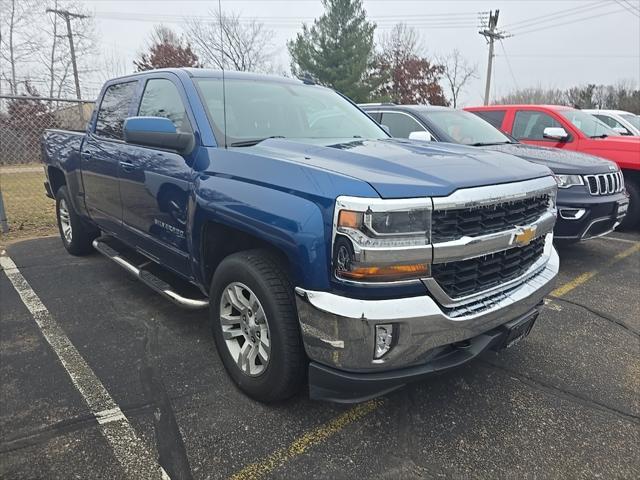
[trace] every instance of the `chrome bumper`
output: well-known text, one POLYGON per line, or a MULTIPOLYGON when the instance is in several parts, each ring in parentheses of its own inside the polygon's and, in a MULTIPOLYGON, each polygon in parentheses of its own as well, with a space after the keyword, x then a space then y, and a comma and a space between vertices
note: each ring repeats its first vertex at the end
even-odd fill
POLYGON ((465 315, 452 316, 429 295, 399 299, 381 300, 363 300, 349 298, 326 292, 312 291, 296 288, 297 307, 305 349, 310 359, 322 364, 350 371, 378 371, 414 365, 426 361, 434 348, 475 337, 534 310, 551 290, 559 269, 559 257, 552 246, 545 266, 521 284, 493 297, 489 306, 483 310, 465 315), (380 360, 373 360, 375 324, 395 323, 396 345, 380 360))

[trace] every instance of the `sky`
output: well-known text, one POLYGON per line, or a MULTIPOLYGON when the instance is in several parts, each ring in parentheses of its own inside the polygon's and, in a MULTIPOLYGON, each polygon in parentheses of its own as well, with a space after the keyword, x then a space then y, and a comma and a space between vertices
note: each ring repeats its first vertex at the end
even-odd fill
MULTIPOLYGON (((640 84, 640 0, 364 0, 364 7, 370 20, 378 24, 377 35, 387 31, 396 23, 401 22, 417 28, 428 56, 444 55, 457 48, 469 62, 478 66, 478 77, 470 83, 463 95, 462 103, 468 105, 482 103, 488 52, 486 41, 478 32, 479 12, 500 9, 498 28, 511 36, 496 44, 492 97, 497 98, 517 88, 536 86, 563 88, 585 83, 608 84, 624 79, 640 84)), ((115 58, 124 67, 131 69, 133 60, 143 48, 155 24, 162 23, 179 31, 186 17, 208 16, 210 10, 219 8, 217 0, 83 0, 84 7, 94 14, 101 58, 115 58)), ((246 19, 254 18, 273 31, 273 49, 277 62, 285 69, 289 63, 286 41, 294 37, 303 22, 310 23, 324 11, 320 0, 221 0, 223 10, 239 13, 246 19)), ((94 78, 87 79, 84 89, 89 96, 95 95, 102 79, 98 73, 94 78)))

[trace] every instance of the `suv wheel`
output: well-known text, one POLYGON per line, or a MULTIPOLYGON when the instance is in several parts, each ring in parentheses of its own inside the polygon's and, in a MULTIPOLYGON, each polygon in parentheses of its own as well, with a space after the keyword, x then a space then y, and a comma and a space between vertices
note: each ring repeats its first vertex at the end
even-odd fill
POLYGON ((303 386, 306 369, 306 359, 300 336, 293 289, 287 275, 278 259, 267 250, 252 250, 229 255, 217 268, 212 281, 210 312, 213 334, 220 358, 230 376, 240 389, 252 398, 264 402, 271 402, 283 400, 295 394, 303 386))

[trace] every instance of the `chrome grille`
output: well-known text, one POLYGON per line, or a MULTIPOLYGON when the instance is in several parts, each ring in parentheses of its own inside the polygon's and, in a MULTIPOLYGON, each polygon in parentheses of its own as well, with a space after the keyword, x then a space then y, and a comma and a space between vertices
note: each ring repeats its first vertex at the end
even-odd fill
POLYGON ((544 252, 545 237, 541 236, 534 240, 526 246, 516 247, 502 251, 466 260, 450 262, 432 265, 432 275, 442 289, 452 298, 458 298, 479 293, 514 279, 524 274, 544 252))
POLYGON ((537 196, 489 205, 469 208, 461 208, 442 210, 434 210, 432 218, 432 243, 445 242, 467 236, 471 237, 509 230, 517 226, 522 226, 530 224, 537 220, 549 209, 550 199, 548 193, 537 196))
POLYGON ((585 180, 591 195, 609 195, 623 191, 624 187, 624 179, 621 171, 611 173, 592 175, 585 175, 585 180))

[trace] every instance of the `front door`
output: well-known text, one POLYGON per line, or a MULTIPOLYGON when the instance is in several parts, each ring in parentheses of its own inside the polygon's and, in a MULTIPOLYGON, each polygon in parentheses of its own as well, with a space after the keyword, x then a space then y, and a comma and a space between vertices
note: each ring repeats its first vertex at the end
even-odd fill
MULTIPOLYGON (((129 152, 128 163, 120 165, 120 192, 123 208, 123 224, 127 235, 131 235, 138 248, 179 273, 189 276, 189 264, 186 226, 187 222, 187 211, 192 180, 192 170, 189 164, 189 159, 174 151, 132 145, 128 145, 129 152)), ((193 132, 192 127, 186 111, 180 89, 170 78, 153 78, 146 81, 137 114, 139 116, 159 116, 171 119, 179 132, 193 132)))
POLYGON ((573 139, 570 138, 565 141, 560 141, 544 137, 544 129, 549 127, 562 128, 570 135, 572 134, 561 123, 545 112, 534 110, 518 110, 515 114, 512 130, 512 136, 521 142, 538 146, 569 149, 573 149, 573 139))

